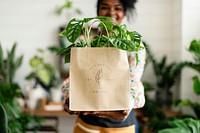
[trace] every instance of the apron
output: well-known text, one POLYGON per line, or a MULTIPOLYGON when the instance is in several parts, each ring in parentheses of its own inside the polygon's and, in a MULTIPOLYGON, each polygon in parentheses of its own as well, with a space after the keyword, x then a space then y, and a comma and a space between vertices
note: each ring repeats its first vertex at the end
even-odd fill
POLYGON ((79 118, 77 118, 77 120, 75 124, 74 133, 135 133, 135 125, 128 126, 128 127, 112 128, 103 127, 91 125, 84 122, 79 118))

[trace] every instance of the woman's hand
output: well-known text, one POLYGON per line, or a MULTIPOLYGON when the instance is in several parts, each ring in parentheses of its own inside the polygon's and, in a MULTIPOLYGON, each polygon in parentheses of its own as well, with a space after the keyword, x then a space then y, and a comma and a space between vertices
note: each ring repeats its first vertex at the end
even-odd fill
POLYGON ((62 93, 65 100, 64 106, 64 110, 70 114, 72 115, 75 114, 73 115, 77 115, 81 112, 77 111, 73 111, 69 110, 69 78, 65 79, 63 82, 62 93))
POLYGON ((64 110, 70 114, 71 115, 79 115, 80 113, 80 111, 71 111, 69 108, 69 96, 66 100, 65 98, 64 110))
POLYGON ((129 114, 131 112, 128 110, 120 110, 116 111, 96 111, 89 113, 92 115, 93 115, 104 118, 110 118, 118 120, 125 120, 129 114))
MULTIPOLYGON (((70 82, 69 78, 65 79, 63 82, 62 93, 65 100, 64 106, 64 110, 70 114, 71 115, 79 115, 80 114, 80 111, 71 111, 69 108, 69 85, 70 83, 69 80, 70 82)), ((81 113, 85 115, 89 114, 89 112, 81 112, 81 113)))
POLYGON ((69 78, 68 78, 64 80, 63 85, 62 92, 65 100, 64 109, 67 112, 72 115, 79 115, 80 113, 84 115, 92 115, 104 118, 112 118, 118 120, 122 120, 126 119, 130 111, 129 110, 125 110, 111 111, 71 111, 69 108, 69 88, 68 88, 70 83, 69 82, 69 78))
POLYGON ((125 110, 113 111, 71 111, 69 108, 69 97, 65 100, 64 109, 64 110, 70 114, 71 115, 77 115, 81 114, 86 115, 92 115, 104 118, 110 118, 118 120, 125 120, 127 117, 129 113, 129 110, 125 110))

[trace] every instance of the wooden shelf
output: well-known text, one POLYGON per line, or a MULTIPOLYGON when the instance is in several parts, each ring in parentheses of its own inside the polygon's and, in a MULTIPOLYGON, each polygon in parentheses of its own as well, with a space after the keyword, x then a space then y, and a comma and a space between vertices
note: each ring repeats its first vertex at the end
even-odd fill
POLYGON ((24 111, 24 112, 28 114, 39 116, 66 116, 69 114, 63 110, 59 111, 52 111, 41 109, 37 109, 31 110, 27 108, 26 108, 22 110, 24 111))

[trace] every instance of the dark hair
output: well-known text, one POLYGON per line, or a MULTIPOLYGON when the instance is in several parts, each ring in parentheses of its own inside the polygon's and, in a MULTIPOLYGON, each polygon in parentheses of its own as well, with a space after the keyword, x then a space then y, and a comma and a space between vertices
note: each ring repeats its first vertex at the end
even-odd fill
MULTIPOLYGON (((137 0, 120 0, 125 10, 125 15, 127 16, 128 20, 132 17, 135 9, 135 2, 136 4, 137 0)), ((103 0, 97 0, 97 15, 99 15, 98 12, 99 12, 100 4, 101 4, 103 0)))

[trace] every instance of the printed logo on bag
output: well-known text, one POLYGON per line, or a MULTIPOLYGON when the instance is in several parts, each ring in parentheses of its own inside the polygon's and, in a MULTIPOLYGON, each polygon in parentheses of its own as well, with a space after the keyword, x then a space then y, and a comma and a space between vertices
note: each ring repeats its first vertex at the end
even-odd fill
POLYGON ((96 73, 95 80, 98 85, 100 85, 101 81, 102 83, 103 77, 103 69, 102 68, 96 73))
POLYGON ((88 82, 95 82, 96 86, 96 88, 93 88, 92 93, 107 93, 107 91, 103 86, 104 82, 111 82, 115 80, 115 78, 113 77, 108 77, 107 78, 106 73, 108 73, 112 71, 111 67, 107 66, 109 65, 101 64, 95 64, 88 68, 89 71, 93 73, 94 76, 90 78, 89 77, 85 79, 87 83, 88 82))

